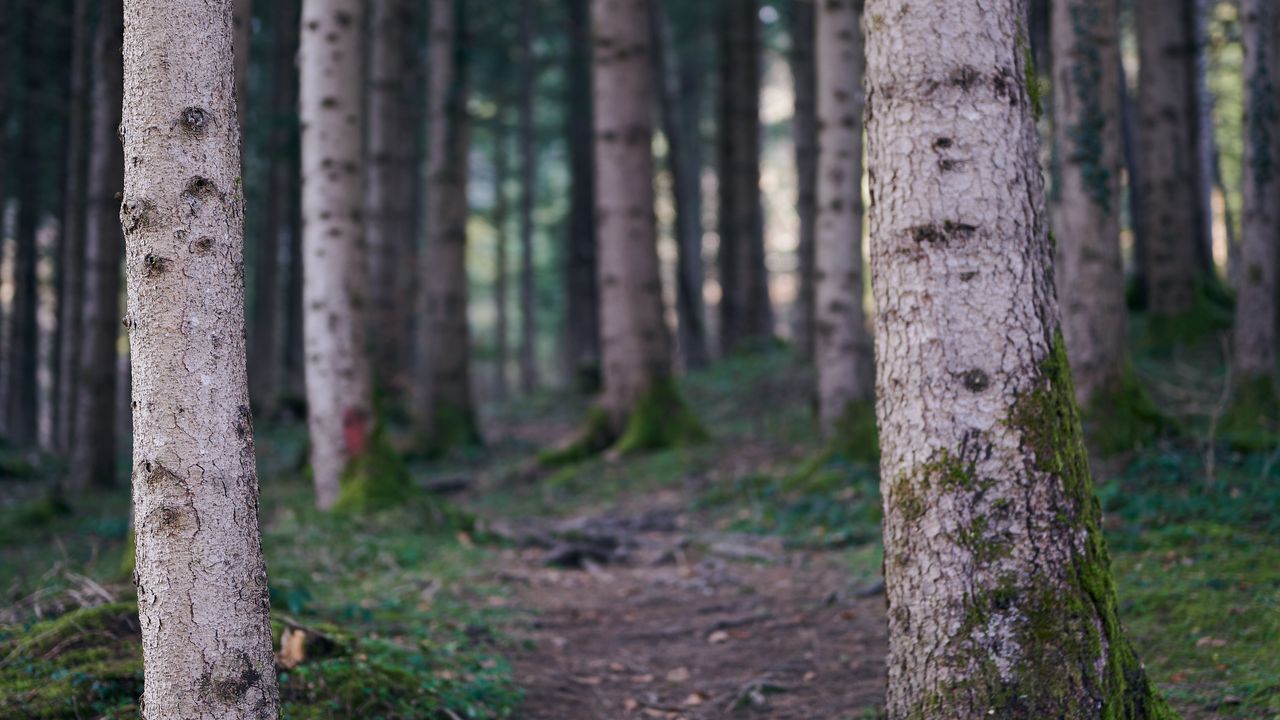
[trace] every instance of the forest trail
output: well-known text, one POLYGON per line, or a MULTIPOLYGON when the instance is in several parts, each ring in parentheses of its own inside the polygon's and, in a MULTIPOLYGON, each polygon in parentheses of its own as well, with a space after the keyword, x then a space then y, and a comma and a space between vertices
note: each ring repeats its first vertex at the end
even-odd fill
POLYGON ((517 681, 527 694, 518 716, 524 720, 600 720, 637 717, 694 720, 729 717, 786 719, 872 717, 883 700, 886 630, 883 595, 878 585, 855 587, 838 554, 786 551, 776 539, 720 535, 692 530, 696 522, 668 500, 654 508, 623 508, 606 516, 572 518, 555 524, 560 537, 572 538, 512 552, 505 559, 501 576, 517 588, 514 603, 529 616, 524 639, 531 641, 515 658, 517 681))

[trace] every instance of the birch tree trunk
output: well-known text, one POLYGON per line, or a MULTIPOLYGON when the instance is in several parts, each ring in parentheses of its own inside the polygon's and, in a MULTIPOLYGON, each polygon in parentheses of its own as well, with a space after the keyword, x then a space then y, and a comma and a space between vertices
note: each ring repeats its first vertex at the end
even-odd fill
POLYGON ((888 718, 1172 718, 1172 714, 1154 694, 1116 616, 1117 602, 1059 325, 1031 91, 1026 85, 1025 0, 959 0, 921 5, 910 0, 867 0, 867 99, 874 287, 886 578, 890 636, 888 718))
POLYGON ((521 322, 520 365, 521 390, 527 394, 537 389, 538 379, 536 322, 537 310, 536 279, 535 275, 534 220, 533 216, 537 191, 537 151, 535 133, 535 94, 537 57, 534 48, 535 22, 534 0, 520 0, 520 145, 521 167, 520 234, 521 263, 520 276, 520 318, 521 322))
POLYGON ((1149 312, 1157 318, 1175 318, 1192 310, 1196 300, 1195 287, 1200 267, 1197 248, 1201 243, 1199 145, 1196 129, 1194 0, 1135 0, 1134 6, 1140 61, 1137 104, 1139 135, 1139 192, 1142 198, 1142 215, 1137 219, 1145 255, 1143 259, 1149 312))
POLYGON ((817 368, 819 423, 827 435, 860 431, 850 425, 872 422, 868 412, 859 412, 873 397, 872 343, 863 304, 864 284, 862 261, 863 214, 862 187, 863 165, 863 92, 864 58, 860 8, 854 0, 826 0, 818 5, 816 30, 818 151, 815 253, 815 363, 817 368))
POLYGON ((331 509, 340 497, 340 477, 352 459, 366 451, 372 424, 370 367, 365 347, 364 301, 368 294, 366 249, 362 221, 362 93, 361 44, 362 0, 304 0, 299 59, 302 133, 304 333, 306 377, 312 467, 319 508, 331 509))
POLYGON ((60 258, 61 292, 59 297, 57 329, 60 349, 57 359, 59 382, 55 399, 57 421, 54 447, 66 453, 75 446, 75 405, 79 390, 79 360, 81 345, 80 323, 83 307, 83 274, 85 252, 86 152, 89 75, 89 0, 75 0, 73 11, 67 129, 67 164, 62 225, 63 251, 60 258))
MULTIPOLYGON (((1233 378, 1236 385, 1236 409, 1247 411, 1247 406, 1270 405, 1264 409, 1274 415, 1277 394, 1274 385, 1276 346, 1277 259, 1280 252, 1280 154, 1280 108, 1276 94, 1280 86, 1280 54, 1276 39, 1280 33, 1280 12, 1271 0, 1242 0, 1241 15, 1243 22, 1245 107, 1245 133, 1243 172, 1243 234, 1240 252, 1242 262, 1234 327, 1233 378)), ((1261 419, 1256 416, 1239 418, 1256 427, 1262 425, 1261 419)))
POLYGON ((1120 184, 1123 146, 1118 6, 1115 0, 1066 0, 1054 3, 1052 14, 1054 141, 1058 148, 1058 180, 1051 214, 1058 255, 1056 278, 1062 313, 1062 325, 1073 372, 1078 403, 1087 409, 1097 399, 1115 392, 1128 371, 1127 342, 1127 314, 1120 244, 1122 197, 1120 184))
POLYGON ((816 9, 814 0, 792 0, 791 41, 790 61, 795 90, 795 106, 792 135, 794 140, 797 177, 797 210, 799 218, 799 234, 797 251, 799 273, 796 305, 795 342, 802 359, 815 358, 816 292, 815 273, 819 136, 816 46, 816 9))
POLYGON ((567 314, 567 351, 571 385, 584 394, 592 394, 599 389, 601 382, 599 303, 597 284, 597 243, 595 217, 595 159, 592 132, 594 104, 591 94, 591 41, 590 0, 566 0, 568 19, 568 49, 565 67, 569 110, 566 114, 565 132, 570 157, 571 191, 565 271, 567 314))
POLYGON ((409 107, 410 92, 409 81, 414 75, 413 27, 415 15, 414 4, 405 0, 375 0, 370 4, 368 85, 366 95, 369 122, 365 190, 365 230, 369 248, 369 277, 371 342, 374 376, 391 398, 402 397, 407 387, 404 374, 407 357, 408 308, 401 302, 400 291, 412 241, 413 183, 413 137, 409 107))
POLYGON ((721 286, 720 317, 721 346, 726 353, 742 349, 773 336, 773 321, 764 255, 763 216, 760 194, 760 176, 761 130, 759 118, 761 64, 759 0, 725 0, 721 12, 721 65, 719 155, 719 182, 720 248, 718 260, 721 286))
POLYGON ((117 344, 120 326, 120 264, 124 248, 120 222, 121 205, 118 195, 124 187, 124 157, 118 130, 121 124, 123 84, 121 49, 124 16, 120 0, 105 1, 93 44, 93 87, 91 105, 91 143, 86 192, 87 201, 83 306, 79 333, 82 345, 78 370, 79 384, 75 407, 75 433, 70 478, 73 487, 112 487, 116 484, 117 434, 115 406, 117 387, 117 344))
POLYGON ((418 403, 419 432, 434 453, 454 446, 478 443, 480 437, 472 399, 466 261, 468 204, 467 193, 469 137, 470 133, 466 81, 460 44, 466 0, 432 0, 428 91, 429 121, 425 246, 421 256, 423 284, 418 315, 426 322, 425 332, 420 332, 419 358, 425 364, 418 383, 422 395, 418 403))
POLYGON ((689 417, 671 379, 670 335, 664 320, 654 209, 651 107, 654 97, 648 0, 593 0, 593 87, 598 109, 594 117, 597 161, 596 196, 597 235, 600 240, 601 327, 604 388, 601 404, 608 437, 618 438, 621 450, 640 450, 681 441, 689 417))
POLYGON ((126 0, 124 18, 125 114, 121 125, 127 169, 121 217, 127 241, 128 321, 133 359, 134 460, 133 473, 137 587, 145 673, 142 713, 146 720, 277 718, 279 706, 266 577, 257 518, 258 492, 244 348, 243 201, 240 191, 239 125, 236 118, 231 0, 126 0))

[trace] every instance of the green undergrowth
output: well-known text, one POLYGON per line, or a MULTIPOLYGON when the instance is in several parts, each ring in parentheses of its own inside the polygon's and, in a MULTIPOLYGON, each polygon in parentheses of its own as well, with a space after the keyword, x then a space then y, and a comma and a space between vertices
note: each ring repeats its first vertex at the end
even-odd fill
POLYGON ((1233 448, 1241 451, 1270 452, 1280 447, 1280 393, 1272 376, 1241 379, 1233 389, 1229 404, 1217 428, 1218 435, 1233 448))
POLYGON ((1200 343, 1231 327, 1234 309, 1234 299, 1230 291, 1220 279, 1214 278, 1201 278, 1196 284, 1194 300, 1191 309, 1184 313, 1171 317, 1154 316, 1147 313, 1133 315, 1133 319, 1138 351, 1147 353, 1164 354, 1175 348, 1200 343))
POLYGON ((1095 398, 1082 412, 1086 433, 1091 446, 1103 455, 1108 456, 1152 445, 1162 438, 1177 435, 1181 430, 1177 422, 1159 409, 1132 369, 1128 367, 1114 387, 1095 398))
POLYGON ((340 479, 340 494, 335 509, 345 512, 361 513, 395 506, 404 501, 405 496, 414 492, 408 468, 401 456, 390 444, 384 424, 380 420, 369 435, 367 450, 349 459, 340 479))

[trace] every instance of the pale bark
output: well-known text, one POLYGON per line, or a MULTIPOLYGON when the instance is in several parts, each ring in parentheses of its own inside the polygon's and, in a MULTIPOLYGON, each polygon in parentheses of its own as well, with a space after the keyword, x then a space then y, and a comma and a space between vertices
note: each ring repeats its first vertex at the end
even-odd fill
POLYGON ((595 159, 592 132, 594 105, 591 93, 591 73, 590 0, 567 0, 569 50, 566 54, 565 69, 569 110, 565 117, 565 129, 570 158, 571 192, 568 228, 565 253, 566 333, 569 381, 581 393, 594 393, 599 387, 601 370, 597 278, 598 270, 595 213, 595 159))
POLYGON ((722 350, 727 353, 748 347, 773 336, 773 320, 765 261, 760 183, 761 129, 759 118, 761 63, 759 0, 725 0, 721 11, 720 34, 719 177, 719 206, 720 246, 718 262, 722 295, 720 302, 720 333, 722 350))
POLYGON ((71 480, 72 487, 111 487, 116 484, 117 434, 115 406, 117 387, 117 340, 119 336, 120 263, 124 248, 120 224, 120 193, 124 186, 123 154, 119 134, 123 86, 121 48, 123 37, 123 10, 119 0, 104 1, 93 48, 93 86, 91 108, 90 154, 87 178, 83 305, 79 333, 82 344, 78 369, 79 383, 74 416, 76 442, 72 449, 71 480))
POLYGON ((243 203, 240 188, 239 127, 235 113, 231 0, 126 0, 124 20, 125 112, 122 125, 126 173, 121 215, 127 242, 128 322, 133 359, 134 511, 137 527, 136 574, 145 675, 142 716, 147 720, 276 718, 279 708, 266 576, 258 525, 258 492, 244 348, 243 203))
POLYGON ((599 274, 604 390, 601 405, 616 433, 624 428, 637 401, 657 383, 669 377, 671 359, 669 335, 663 317, 654 210, 651 104, 654 98, 647 0, 592 0, 594 49, 593 82, 595 100, 597 235, 600 241, 599 274))
POLYGON ((1135 21, 1141 62, 1138 87, 1139 183, 1142 211, 1137 224, 1141 235, 1148 307, 1153 316, 1172 318, 1192 310, 1195 303, 1195 284, 1200 272, 1198 249, 1204 242, 1201 231, 1199 149, 1195 87, 1195 37, 1193 19, 1194 0, 1135 0, 1135 21))
POLYGON ((813 359, 815 355, 816 291, 815 273, 818 167, 818 143, 819 125, 817 114, 816 8, 814 0, 792 0, 790 61, 795 90, 795 105, 792 134, 794 142, 797 179, 797 211, 799 220, 797 296, 795 314, 795 344, 802 358, 813 359))
POLYGON ((1060 333, 1031 94, 1026 86, 1025 0, 960 0, 922 5, 911 0, 867 0, 867 96, 872 242, 886 578, 890 641, 887 716, 893 720, 924 718, 1172 718, 1152 692, 1115 615, 1117 605, 1060 333))
POLYGON ((857 404, 869 401, 873 395, 872 343, 863 304, 864 281, 862 255, 863 219, 862 185, 863 167, 863 91, 864 57, 859 8, 854 0, 824 0, 817 7, 816 39, 818 156, 815 243, 815 318, 814 357, 816 366, 820 425, 827 434, 833 434, 857 404))
POLYGON ((683 49, 676 37, 662 0, 651 0, 654 68, 658 81, 663 131, 667 141, 667 163, 672 176, 677 254, 676 286, 676 303, 679 345, 687 369, 704 368, 709 361, 704 314, 702 244, 703 227, 701 187, 703 164, 703 146, 700 127, 703 107, 704 81, 698 49, 683 49))
POLYGON ((535 20, 534 0, 520 0, 520 43, 519 64, 521 187, 520 204, 520 316, 521 325, 519 354, 521 389, 527 394, 536 390, 538 383, 537 343, 536 327, 537 307, 533 213, 537 194, 537 164, 538 156, 535 135, 535 96, 538 60, 534 50, 535 20))
POLYGON ((1123 157, 1122 104, 1118 6, 1116 0, 1065 0, 1054 3, 1052 17, 1054 138, 1059 159, 1052 218, 1058 261, 1056 277, 1062 312, 1062 323, 1079 403, 1086 407, 1106 392, 1115 390, 1127 369, 1127 313, 1120 243, 1122 196, 1120 182, 1123 157))
POLYGON ((74 447, 75 439, 74 409, 79 387, 79 357, 81 346, 80 323, 83 307, 83 272, 85 252, 86 148, 87 133, 89 56, 89 0, 75 0, 73 11, 67 129, 67 158, 62 225, 62 251, 60 259, 61 292, 59 296, 57 331, 59 335, 59 352, 56 359, 59 380, 55 397, 56 415, 54 447, 65 452, 74 447))
POLYGON ((494 204, 492 210, 492 220, 495 236, 494 294, 495 312, 495 344, 494 395, 496 400, 505 400, 511 391, 508 380, 509 348, 508 254, 509 206, 507 187, 510 174, 505 111, 500 108, 494 121, 493 158, 493 180, 494 204))
POLYGON ((362 169, 361 42, 362 0, 304 0, 299 59, 302 132, 303 274, 303 322, 311 459, 318 507, 331 508, 339 497, 340 477, 350 459, 364 450, 373 424, 370 368, 365 346, 365 305, 368 289, 362 214, 362 169))
POLYGON ((466 261, 468 205, 467 191, 470 120, 467 108, 467 87, 459 45, 462 35, 464 0, 433 0, 431 7, 430 52, 428 90, 429 119, 427 156, 426 233, 419 274, 423 281, 418 315, 426 325, 419 335, 418 360, 425 366, 420 370, 417 415, 420 433, 438 451, 453 443, 471 443, 478 439, 470 376, 470 339, 466 261))
POLYGON ((1245 108, 1245 132, 1243 172, 1243 228, 1240 281, 1238 286, 1234 333, 1233 371, 1238 381, 1272 378, 1275 374, 1277 262, 1280 251, 1280 157, 1280 111, 1276 94, 1280 87, 1277 35, 1280 13, 1271 0, 1241 0, 1241 15, 1243 22, 1245 108))
POLYGON ((402 397, 407 387, 406 371, 409 312, 400 295, 412 240, 414 138, 411 125, 410 81, 415 79, 413 36, 415 4, 406 0, 375 0, 370 4, 368 81, 366 95, 368 114, 368 135, 366 147, 365 230, 369 248, 369 315, 374 376, 389 398, 402 397))

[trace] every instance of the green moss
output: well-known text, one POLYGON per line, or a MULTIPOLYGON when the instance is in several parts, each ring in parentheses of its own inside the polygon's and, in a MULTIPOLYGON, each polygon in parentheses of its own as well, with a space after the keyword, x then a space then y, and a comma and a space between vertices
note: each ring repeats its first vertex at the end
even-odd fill
POLYGON ((1127 367, 1117 382, 1111 387, 1100 393, 1090 401, 1083 414, 1091 443, 1104 455, 1112 455, 1150 445, 1164 435, 1177 434, 1180 429, 1175 421, 1160 411, 1137 378, 1131 367, 1127 367))
POLYGON ((1177 347, 1195 344, 1231 328, 1234 309, 1234 299, 1229 289, 1215 276, 1206 276, 1197 280, 1192 308, 1183 313, 1171 316, 1149 315, 1145 320, 1145 327, 1140 334, 1140 348, 1156 352, 1164 352, 1177 347))
POLYGON ((835 426, 830 445, 834 452, 850 460, 869 462, 876 462, 879 458, 879 439, 875 405, 874 399, 851 404, 835 426))
POLYGON ((637 400, 628 419, 626 427, 614 448, 622 455, 668 448, 681 447, 704 442, 710 437, 696 417, 684 402, 674 378, 664 377, 654 381, 646 392, 637 400))
POLYGON ((131 579, 136 568, 136 532, 131 526, 126 533, 125 545, 121 553, 120 564, 118 575, 122 579, 131 579))
POLYGON ((897 514, 907 523, 914 523, 924 516, 927 508, 924 501, 916 490, 912 479, 908 474, 897 478, 892 487, 890 500, 897 514))
POLYGON ((1042 99, 1043 89, 1038 75, 1032 50, 1029 43, 1020 39, 1024 60, 1024 79, 1034 118, 1036 122, 1040 122, 1043 112, 1043 104, 1042 99))
POLYGON ((415 492, 408 469, 403 460, 388 441, 383 423, 378 421, 369 437, 365 451, 349 459, 341 477, 341 490, 335 509, 343 512, 358 513, 381 510, 398 506, 406 501, 407 497, 415 492))
POLYGON ((483 446, 483 439, 476 421, 474 412, 469 408, 446 405, 436 407, 429 432, 422 440, 421 445, 423 455, 432 459, 444 457, 452 451, 458 449, 477 448, 483 446))
POLYGON ((1280 442, 1276 430, 1280 421, 1280 392, 1272 375, 1236 380, 1228 407, 1218 424, 1218 435, 1229 443, 1234 449, 1246 452, 1262 452, 1274 450, 1280 442))
POLYGON ((577 436, 565 446, 544 451, 538 455, 538 463, 544 467, 559 467, 576 464, 602 453, 609 448, 617 437, 617 433, 613 430, 607 413, 601 407, 592 407, 588 412, 582 428, 577 436))

